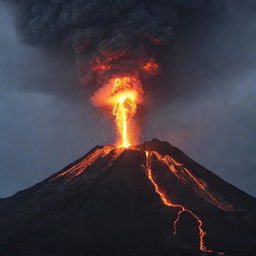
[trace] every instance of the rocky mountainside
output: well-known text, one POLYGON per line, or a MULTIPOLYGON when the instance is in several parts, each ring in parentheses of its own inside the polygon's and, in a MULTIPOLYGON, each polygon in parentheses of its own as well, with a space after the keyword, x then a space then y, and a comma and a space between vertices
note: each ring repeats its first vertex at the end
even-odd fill
POLYGON ((40 183, 10 197, 0 200, 0 256, 30 256, 43 255, 48 256, 127 255, 133 256, 138 255, 222 255, 255 255, 256 243, 256 199, 229 184, 211 172, 195 162, 178 149, 165 142, 154 140, 132 148, 124 149, 111 146, 97 146, 86 155, 40 183))

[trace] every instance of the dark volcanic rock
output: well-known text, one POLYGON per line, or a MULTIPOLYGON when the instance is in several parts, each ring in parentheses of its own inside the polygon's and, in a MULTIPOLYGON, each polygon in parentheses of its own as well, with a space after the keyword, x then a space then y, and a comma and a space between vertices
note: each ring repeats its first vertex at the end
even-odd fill
POLYGON ((203 227, 206 232, 205 241, 206 248, 216 251, 223 251, 227 255, 253 255, 256 245, 255 237, 256 231, 256 199, 229 184, 195 162, 178 149, 165 142, 154 140, 130 149, 123 150, 112 147, 106 154, 102 154, 104 147, 96 147, 83 157, 42 182, 9 198, 0 199, 0 255, 7 256, 39 255, 56 256, 115 255, 204 255, 199 249, 198 225, 194 218, 188 213, 183 214, 177 226, 178 230, 176 235, 172 235, 173 229, 172 224, 176 217, 178 209, 164 205, 147 175, 145 151, 156 151, 162 155, 170 155, 174 160, 183 164, 193 176, 207 185, 207 191, 217 199, 223 207, 219 207, 191 182, 184 182, 167 169, 164 164, 155 160, 153 168, 153 175, 161 188, 172 202, 180 204, 194 212, 203 221, 203 227), (85 161, 91 160, 90 165, 85 161))

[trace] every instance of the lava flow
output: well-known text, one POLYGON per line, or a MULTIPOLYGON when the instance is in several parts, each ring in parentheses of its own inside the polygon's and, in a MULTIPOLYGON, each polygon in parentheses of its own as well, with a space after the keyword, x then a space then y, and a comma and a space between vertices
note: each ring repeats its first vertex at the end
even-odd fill
MULTIPOLYGON (((166 206, 171 207, 178 208, 179 210, 177 214, 177 216, 173 224, 173 234, 175 235, 177 232, 177 223, 178 223, 180 219, 180 215, 187 212, 188 213, 195 219, 198 224, 198 230, 199 240, 200 242, 199 247, 202 252, 210 253, 215 251, 207 249, 204 242, 204 238, 206 234, 206 233, 203 228, 203 223, 201 219, 192 211, 186 208, 182 205, 173 203, 169 200, 166 194, 162 191, 157 183, 154 178, 152 172, 152 167, 153 155, 158 153, 154 151, 148 152, 150 151, 145 151, 146 157, 146 165, 147 175, 149 179, 153 185, 157 194, 158 194, 162 201, 166 206)), ((218 254, 224 254, 221 252, 215 252, 218 254)), ((157 160, 162 161, 158 156, 157 160)), ((165 163, 164 160, 163 163, 165 163)))
POLYGON ((183 183, 188 185, 198 194, 206 200, 217 207, 222 210, 228 211, 232 211, 234 210, 233 206, 225 202, 209 191, 205 182, 194 175, 186 168, 183 165, 183 164, 176 161, 170 156, 168 155, 163 156, 158 153, 159 152, 153 151, 152 152, 152 156, 156 157, 157 160, 165 165, 171 173, 172 173, 183 183))
POLYGON ((97 91, 91 99, 94 105, 101 107, 106 107, 111 109, 111 112, 115 119, 116 128, 118 136, 117 147, 122 147, 126 148, 134 144, 138 135, 138 130, 137 125, 133 118, 136 113, 137 109, 137 105, 142 102, 142 98, 143 92, 140 80, 132 76, 125 76, 123 77, 115 77, 111 79, 102 87, 97 91))
POLYGON ((122 149, 118 149, 112 146, 106 146, 101 148, 97 148, 94 152, 85 157, 82 161, 76 164, 67 170, 54 177, 54 178, 50 180, 54 180, 61 177, 65 177, 64 176, 68 178, 67 181, 68 181, 73 177, 75 177, 81 175, 88 167, 92 165, 98 160, 107 156, 111 154, 111 157, 109 163, 105 168, 106 169, 110 167, 116 159, 120 156, 123 151, 122 149))

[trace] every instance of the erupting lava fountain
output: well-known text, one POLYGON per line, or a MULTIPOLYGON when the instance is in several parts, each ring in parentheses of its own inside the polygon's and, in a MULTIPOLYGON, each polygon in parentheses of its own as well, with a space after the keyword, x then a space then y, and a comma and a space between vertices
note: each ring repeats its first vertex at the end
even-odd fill
POLYGON ((107 109, 111 112, 115 119, 116 128, 118 136, 117 146, 127 148, 137 142, 139 135, 139 130, 136 123, 134 116, 137 110, 137 106, 143 102, 143 91, 141 83, 138 79, 132 76, 125 76, 123 77, 115 77, 111 79, 102 87, 95 93, 91 100, 95 106, 108 108, 107 109))

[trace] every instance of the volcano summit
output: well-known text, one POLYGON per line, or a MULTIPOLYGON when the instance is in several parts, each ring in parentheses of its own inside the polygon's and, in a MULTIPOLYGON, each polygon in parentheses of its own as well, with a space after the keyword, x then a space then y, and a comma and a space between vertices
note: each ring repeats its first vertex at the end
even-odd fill
POLYGON ((129 148, 119 148, 112 146, 97 146, 83 157, 42 182, 11 197, 0 200, 0 255, 10 256, 15 255, 23 256, 36 255, 58 256, 107 255, 215 255, 254 255, 256 244, 255 238, 256 228, 256 199, 229 184, 195 162, 178 149, 165 142, 154 139, 141 145, 129 148))

